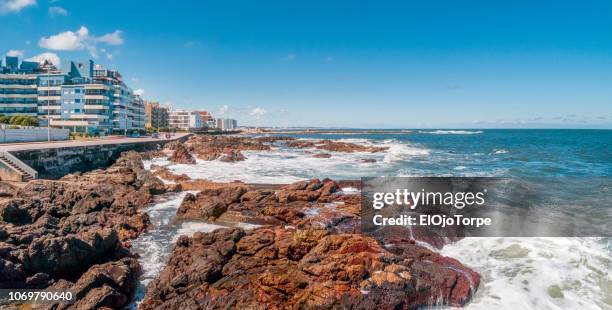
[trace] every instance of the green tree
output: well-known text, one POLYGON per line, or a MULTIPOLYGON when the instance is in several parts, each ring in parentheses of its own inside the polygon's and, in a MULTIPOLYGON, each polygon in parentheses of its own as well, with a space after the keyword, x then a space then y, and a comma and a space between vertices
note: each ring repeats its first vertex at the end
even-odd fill
POLYGON ((20 125, 24 117, 24 115, 15 115, 10 117, 10 122, 8 122, 12 125, 20 125))
POLYGON ((25 116, 22 120, 20 125, 25 126, 38 126, 39 124, 38 119, 34 117, 30 116, 25 116))
POLYGON ((15 116, 7 117, 9 116, 4 116, 0 117, 0 123, 4 123, 12 125, 29 126, 38 126, 39 124, 38 119, 35 117, 27 115, 13 115, 15 116))

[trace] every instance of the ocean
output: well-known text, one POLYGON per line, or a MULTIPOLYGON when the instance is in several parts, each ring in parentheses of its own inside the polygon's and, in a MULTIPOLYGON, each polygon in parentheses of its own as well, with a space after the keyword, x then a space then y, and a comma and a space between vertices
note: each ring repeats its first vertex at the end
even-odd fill
MULTIPOLYGON (((250 183, 288 183, 309 178, 356 179, 375 176, 492 176, 521 180, 531 178, 554 178, 562 187, 575 188, 576 181, 612 177, 612 130, 394 130, 384 131, 350 130, 286 134, 299 139, 330 139, 367 145, 389 147, 384 153, 330 153, 332 158, 313 158, 312 150, 284 148, 280 143, 270 151, 243 151, 247 159, 240 162, 230 163, 198 160, 196 165, 171 165, 166 159, 155 159, 144 164, 148 167, 152 163, 166 165, 175 173, 222 182, 238 180, 250 183), (375 162, 363 162, 364 158, 375 162)), ((595 237, 583 238, 569 237, 491 238, 465 238, 455 243, 447 245, 439 252, 457 259, 480 273, 482 277, 481 285, 467 309, 599 309, 612 309, 612 245, 609 238, 595 237)), ((169 195, 148 209, 155 228, 134 241, 134 250, 140 254, 144 269, 143 288, 161 269, 175 239, 181 234, 190 234, 196 231, 209 231, 219 226, 204 223, 190 222, 174 225, 171 220, 184 194, 169 195)), ((563 196, 564 201, 578 200, 589 204, 588 197, 579 197, 578 191, 570 191, 563 196)), ((612 201, 602 203, 608 215, 612 212, 612 201)), ((604 187, 602 193, 609 195, 609 187, 604 187)))

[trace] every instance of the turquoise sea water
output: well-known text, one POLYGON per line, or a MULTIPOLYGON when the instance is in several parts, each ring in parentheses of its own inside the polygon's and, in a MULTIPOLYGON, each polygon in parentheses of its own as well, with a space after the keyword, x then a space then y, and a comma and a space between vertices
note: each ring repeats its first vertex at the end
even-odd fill
POLYGON ((431 156, 421 158, 410 158, 394 167, 401 172, 435 175, 445 174, 462 175, 471 173, 519 177, 526 176, 536 177, 577 176, 612 176, 612 130, 499 130, 412 130, 403 134, 360 134, 361 130, 353 130, 344 134, 320 134, 292 135, 296 137, 319 139, 366 139, 376 141, 392 140, 428 150, 431 156))

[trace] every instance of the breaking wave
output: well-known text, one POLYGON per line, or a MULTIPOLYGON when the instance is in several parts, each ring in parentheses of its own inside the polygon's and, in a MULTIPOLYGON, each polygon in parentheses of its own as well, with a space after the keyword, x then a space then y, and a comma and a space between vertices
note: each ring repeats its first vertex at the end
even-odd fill
POLYGON ((437 130, 433 131, 419 131, 419 133, 426 134, 437 134, 441 135, 450 134, 461 135, 476 134, 480 134, 484 132, 482 131, 475 131, 457 130, 437 130))

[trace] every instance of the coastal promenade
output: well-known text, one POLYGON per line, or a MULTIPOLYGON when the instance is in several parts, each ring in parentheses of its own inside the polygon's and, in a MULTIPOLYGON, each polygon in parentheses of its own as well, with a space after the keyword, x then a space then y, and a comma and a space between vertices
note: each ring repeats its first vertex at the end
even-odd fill
POLYGON ((107 145, 133 143, 155 142, 166 141, 171 141, 180 139, 191 134, 189 133, 177 133, 167 139, 160 136, 160 138, 144 137, 135 138, 120 136, 111 136, 88 140, 70 140, 62 141, 40 142, 14 143, 0 144, 0 151, 6 151, 10 152, 56 148, 85 147, 90 146, 107 145))
POLYGON ((94 169, 105 168, 113 164, 123 151, 148 151, 162 148, 167 143, 173 141, 184 141, 192 133, 177 133, 167 138, 140 137, 136 138, 120 136, 113 136, 87 140, 44 142, 14 143, 0 145, 0 179, 7 181, 27 181, 38 178, 57 179, 69 173, 90 171, 94 169))

